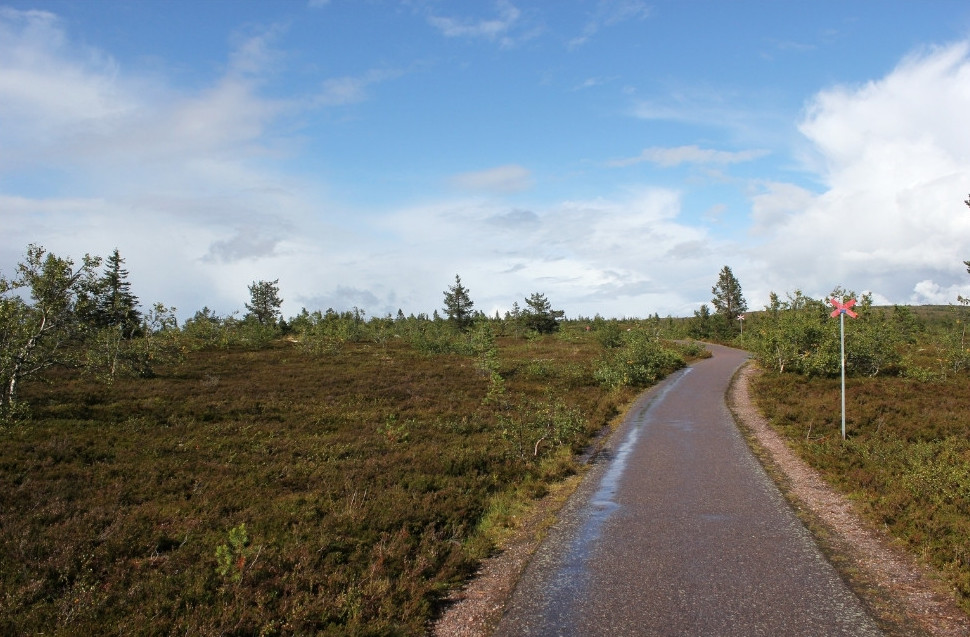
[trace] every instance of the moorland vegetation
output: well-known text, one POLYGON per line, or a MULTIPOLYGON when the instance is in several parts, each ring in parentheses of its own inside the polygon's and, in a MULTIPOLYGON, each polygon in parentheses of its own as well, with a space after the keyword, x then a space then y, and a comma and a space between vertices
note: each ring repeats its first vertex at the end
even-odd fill
MULTIPOLYGON (((937 569, 964 609, 970 612, 970 365, 970 299, 959 296, 951 306, 873 307, 871 297, 836 288, 825 300, 811 299, 797 290, 782 299, 773 294, 765 310, 751 315, 739 345, 750 350, 764 371, 752 387, 760 408, 793 448, 832 485, 851 498, 872 523, 887 530, 921 560, 937 569), (840 436, 841 364, 839 322, 832 317, 833 302, 852 298, 859 298, 858 318, 845 321, 846 409, 847 439, 840 436)), ((970 274, 970 261, 963 262, 970 274)))
POLYGON ((449 592, 468 578, 532 501, 567 476, 582 470, 576 455, 609 426, 641 390, 704 353, 697 340, 719 341, 748 349, 763 370, 753 387, 761 409, 797 451, 870 517, 942 573, 965 608, 970 611, 970 449, 970 346, 966 332, 970 301, 944 307, 873 307, 872 297, 837 288, 823 300, 796 291, 772 298, 764 310, 749 312, 738 281, 726 265, 713 288, 712 312, 705 304, 689 319, 567 318, 538 292, 500 318, 477 311, 459 276, 444 292, 443 313, 368 317, 364 309, 307 311, 283 320, 278 280, 253 282, 246 315, 219 316, 205 307, 179 326, 173 309, 160 304, 140 310, 117 251, 105 262, 87 256, 79 266, 31 245, 14 278, 0 278, 0 438, 0 632, 254 634, 423 634, 449 592), (845 322, 848 439, 839 436, 839 329, 829 301, 859 298, 858 318, 845 322))
POLYGON ((2 279, 0 379, 7 390, 0 411, 0 634, 423 634, 449 592, 466 580, 528 505, 565 477, 581 469, 575 458, 642 389, 704 352, 696 343, 675 344, 661 338, 676 322, 655 317, 647 321, 567 320, 536 292, 502 318, 477 313, 459 277, 445 293, 444 315, 366 317, 365 311, 306 311, 282 320, 278 281, 253 282, 245 316, 218 316, 206 307, 178 326, 172 309, 159 304, 139 314, 119 254, 105 264, 87 256, 80 266, 31 245, 14 279, 2 279))

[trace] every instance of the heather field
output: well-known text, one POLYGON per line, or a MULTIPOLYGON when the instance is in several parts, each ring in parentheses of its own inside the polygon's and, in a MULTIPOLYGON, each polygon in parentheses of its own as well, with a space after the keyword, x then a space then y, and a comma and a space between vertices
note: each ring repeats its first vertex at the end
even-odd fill
POLYGON ((557 482, 582 470, 575 457, 612 424, 642 389, 704 353, 694 339, 718 340, 749 349, 764 371, 754 389, 761 409, 798 452, 869 515, 941 572, 970 611, 970 442, 970 361, 964 308, 860 308, 860 318, 847 326, 848 438, 839 436, 838 328, 824 303, 796 294, 748 317, 742 337, 718 315, 676 319, 562 321, 554 330, 512 319, 477 317, 463 329, 426 317, 370 318, 358 313, 305 313, 273 328, 202 313, 179 327, 163 322, 140 337, 86 340, 80 353, 23 382, 0 427, 0 634, 421 635, 441 612, 448 593, 466 581, 527 507, 557 482))
POLYGON ((513 521, 515 512, 578 468, 573 457, 621 411, 647 381, 631 385, 630 370, 653 355, 652 381, 684 363, 685 352, 663 348, 653 336, 636 348, 630 334, 603 323, 595 332, 577 324, 551 336, 497 337, 481 332, 460 336, 402 338, 388 322, 385 337, 325 342, 325 348, 280 339, 252 347, 188 347, 179 363, 159 368, 153 378, 117 377, 108 381, 60 367, 21 388, 31 416, 0 428, 0 634, 297 634, 418 635, 424 632, 448 590, 461 584, 513 521))
POLYGON ((847 440, 841 440, 840 389, 839 378, 806 378, 788 374, 768 373, 759 377, 753 389, 759 406, 776 429, 785 435, 793 449, 840 491, 848 495, 868 518, 910 547, 911 552, 940 571, 963 606, 970 613, 970 419, 970 379, 965 375, 925 383, 897 377, 850 378, 847 383, 847 440))
POLYGON ((970 613, 970 369, 970 344, 967 306, 872 308, 863 303, 858 319, 846 322, 846 355, 849 374, 846 386, 846 440, 841 437, 841 385, 838 373, 838 321, 829 318, 830 307, 797 296, 755 317, 746 345, 754 352, 764 370, 752 390, 760 407, 774 427, 787 438, 791 447, 830 483, 853 500, 861 512, 908 547, 912 553, 938 570, 961 604, 970 613))

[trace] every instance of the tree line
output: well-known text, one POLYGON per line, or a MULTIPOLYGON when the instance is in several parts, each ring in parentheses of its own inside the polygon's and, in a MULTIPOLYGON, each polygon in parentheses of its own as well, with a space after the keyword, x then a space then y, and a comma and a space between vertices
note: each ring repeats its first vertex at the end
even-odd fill
POLYGON ((158 366, 179 361, 187 350, 208 347, 260 347, 284 335, 309 351, 320 351, 343 343, 365 340, 385 342, 392 332, 406 332, 415 344, 430 352, 471 350, 471 327, 483 321, 499 322, 516 336, 556 333, 565 313, 555 309, 544 294, 536 292, 526 299, 523 309, 516 302, 506 316, 490 318, 475 309, 469 292, 459 277, 444 291, 443 318, 436 309, 432 315, 403 315, 367 318, 364 310, 311 312, 306 309, 288 320, 282 319, 279 280, 263 280, 250 283, 245 315, 220 316, 205 306, 179 327, 174 309, 159 302, 144 310, 133 292, 125 262, 117 248, 105 259, 87 254, 79 262, 51 253, 40 245, 30 244, 12 276, 0 275, 0 416, 17 410, 17 389, 23 381, 41 376, 53 366, 70 366, 110 382, 117 375, 153 376, 158 366))
MULTIPOLYGON (((278 279, 251 282, 245 315, 220 316, 205 306, 179 327, 174 308, 157 302, 144 311, 132 289, 118 248, 105 259, 85 255, 79 264, 31 244, 11 277, 0 275, 0 416, 16 412, 18 384, 58 365, 75 367, 110 382, 117 375, 153 376, 158 366, 180 361, 187 350, 211 347, 261 347, 284 336, 308 352, 324 352, 350 342, 369 341, 383 345, 392 337, 404 338, 415 347, 430 354, 451 352, 479 356, 486 372, 496 336, 530 337, 556 333, 565 319, 565 312, 555 309, 545 294, 535 292, 501 316, 490 317, 475 308, 470 292, 458 275, 443 293, 442 313, 368 317, 364 309, 311 311, 306 310, 284 321, 278 279)), ((712 290, 712 311, 705 303, 686 321, 650 316, 635 334, 622 334, 615 320, 576 318, 595 330, 606 352, 597 374, 606 384, 638 384, 671 362, 655 347, 661 336, 725 342, 749 349, 764 368, 813 375, 836 374, 840 368, 836 325, 829 318, 829 299, 855 298, 857 294, 837 286, 826 299, 812 299, 798 290, 783 299, 773 292, 765 309, 749 314, 740 283, 729 266, 724 265, 712 290), (646 360, 639 371, 624 368, 638 364, 646 360)), ((908 307, 873 308, 871 295, 861 296, 860 317, 846 333, 847 371, 867 375, 893 373, 928 379, 970 369, 970 349, 966 333, 967 315, 933 334, 936 367, 906 350, 926 328, 908 307)), ((957 297, 965 315, 970 313, 970 299, 957 297)), ((970 260, 964 262, 970 274, 970 260)))

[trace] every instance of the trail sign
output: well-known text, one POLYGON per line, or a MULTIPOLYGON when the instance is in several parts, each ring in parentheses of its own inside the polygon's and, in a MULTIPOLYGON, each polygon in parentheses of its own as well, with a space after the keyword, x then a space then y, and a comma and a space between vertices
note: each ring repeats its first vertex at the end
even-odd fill
POLYGON ((833 298, 829 301, 835 308, 830 315, 833 318, 839 317, 840 323, 840 332, 841 374, 841 427, 842 439, 845 440, 846 436, 846 418, 845 395, 845 374, 846 364, 844 330, 844 318, 846 314, 853 318, 857 318, 858 314, 850 309, 857 304, 856 299, 850 299, 844 302, 833 298))
POLYGON ((829 301, 836 309, 831 313, 831 317, 834 318, 847 314, 852 318, 857 318, 858 314, 850 309, 857 304, 856 299, 850 299, 843 303, 834 298, 829 301))

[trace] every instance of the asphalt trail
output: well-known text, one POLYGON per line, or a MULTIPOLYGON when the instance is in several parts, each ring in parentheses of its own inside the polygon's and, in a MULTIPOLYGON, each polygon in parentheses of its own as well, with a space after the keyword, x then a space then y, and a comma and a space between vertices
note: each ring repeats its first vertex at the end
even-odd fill
POLYGON ((813 540, 749 450, 724 402, 731 376, 746 358, 745 352, 712 345, 714 356, 678 373, 642 396, 562 513, 520 581, 494 635, 636 636, 864 636, 881 634, 860 603, 821 554, 813 540))

